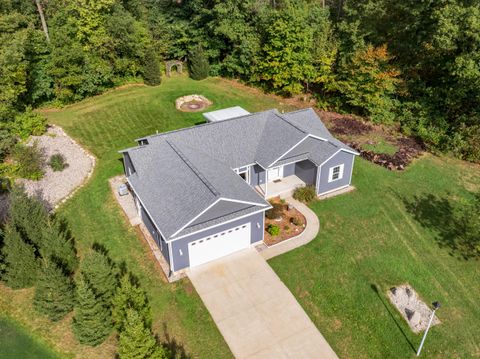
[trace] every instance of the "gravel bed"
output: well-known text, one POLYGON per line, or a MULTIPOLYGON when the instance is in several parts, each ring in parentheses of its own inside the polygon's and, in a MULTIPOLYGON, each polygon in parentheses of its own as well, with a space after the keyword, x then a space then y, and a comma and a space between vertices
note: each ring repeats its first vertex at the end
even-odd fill
POLYGON ((24 185, 26 191, 31 195, 39 196, 42 199, 49 210, 55 209, 60 204, 72 196, 76 189, 82 186, 86 179, 90 177, 93 171, 95 164, 95 158, 86 151, 77 143, 66 134, 63 129, 57 126, 50 126, 45 134, 41 136, 32 136, 29 142, 30 145, 37 140, 39 148, 43 150, 47 162, 53 154, 61 153, 64 156, 68 165, 63 171, 54 172, 48 164, 45 165, 45 176, 39 181, 20 179, 17 182, 24 185))

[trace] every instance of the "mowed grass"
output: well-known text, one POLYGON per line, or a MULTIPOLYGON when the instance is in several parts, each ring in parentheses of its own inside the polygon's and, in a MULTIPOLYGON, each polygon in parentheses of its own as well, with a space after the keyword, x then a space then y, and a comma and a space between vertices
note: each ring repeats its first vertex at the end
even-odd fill
POLYGON ((32 337, 25 329, 7 317, 0 317, 0 358, 26 358, 49 359, 59 358, 60 357, 43 343, 36 338, 32 337))
MULTIPOLYGON (((422 198, 429 193, 452 200, 469 197, 470 191, 480 189, 480 167, 448 159, 427 155, 413 163, 405 172, 392 172, 360 159, 356 161, 353 182, 357 189, 351 193, 315 203, 310 207, 319 215, 321 229, 316 239, 306 246, 270 261, 271 265, 296 297, 325 337, 341 358, 413 358, 422 336, 414 334, 387 298, 388 288, 408 282, 428 305, 438 299, 442 306, 437 313, 442 324, 431 329, 422 353, 426 358, 480 358, 480 261, 464 261, 450 255, 448 248, 440 248, 436 240, 437 229, 421 227, 413 218, 406 204, 415 203, 415 196, 422 198)), ((431 217, 439 215, 432 207, 431 217)))
MULTIPOLYGON (((276 107, 280 110, 285 108, 273 97, 263 96, 260 92, 253 90, 246 91, 242 86, 225 80, 213 78, 197 82, 184 77, 166 78, 160 87, 135 86, 114 91, 73 105, 61 110, 48 110, 44 111, 50 122, 61 126, 74 138, 97 157, 96 169, 89 182, 58 210, 58 214, 68 219, 80 256, 95 242, 103 244, 108 250, 111 257, 119 263, 124 263, 140 280, 142 287, 147 290, 154 315, 154 330, 164 342, 168 342, 177 352, 198 358, 230 358, 231 353, 206 309, 188 279, 171 284, 165 283, 163 276, 148 247, 127 223, 113 197, 108 184, 108 179, 123 172, 121 156, 117 151, 136 145, 134 139, 160 131, 166 131, 194 125, 204 121, 201 113, 185 113, 175 110, 175 98, 190 94, 202 94, 214 102, 210 110, 239 105, 250 111, 257 111, 276 107)), ((115 338, 111 338, 105 343, 94 349, 77 344, 69 332, 70 318, 52 325, 31 311, 31 291, 20 293, 0 288, 0 292, 5 300, 3 306, 14 312, 17 318, 37 331, 63 352, 79 357, 103 358, 114 356, 115 338), (23 310, 12 308, 9 298, 14 300, 23 310)))
MULTIPOLYGON (((470 196, 469 191, 480 189, 479 167, 458 161, 426 155, 402 173, 394 173, 359 159, 355 163, 354 183, 357 188, 355 192, 313 204, 312 208, 321 220, 321 230, 317 238, 308 245, 274 259, 270 263, 298 300, 341 358, 411 358, 421 338, 411 333, 406 324, 386 299, 386 292, 392 285, 410 283, 427 303, 438 299, 443 305, 438 313, 442 324, 432 329, 422 355, 432 358, 474 358, 480 356, 480 312, 478 302, 480 295, 479 261, 459 261, 451 256, 447 248, 438 248, 435 229, 420 227, 404 203, 412 201, 415 195, 434 194, 456 200, 470 196)), ((228 358, 232 355, 204 306, 188 280, 166 285, 147 247, 127 224, 113 198, 107 180, 123 171, 118 150, 135 145, 133 139, 159 131, 165 131, 196 124, 204 120, 200 113, 182 113, 175 110, 173 101, 180 96, 195 93, 206 96, 214 102, 210 110, 239 104, 251 112, 275 107, 290 110, 278 99, 221 79, 211 79, 195 82, 181 76, 164 80, 160 87, 133 87, 122 89, 75 104, 60 111, 45 112, 51 122, 61 126, 99 159, 93 176, 81 190, 58 211, 69 220, 81 255, 94 241, 105 245, 114 259, 125 263, 140 279, 142 285, 148 292, 154 312, 154 329, 164 341, 168 339, 177 349, 197 358, 228 358)), ((53 325, 31 310, 32 291, 12 291, 0 286, 0 306, 67 355, 85 358, 112 357, 116 346, 114 336, 100 347, 91 349, 76 343, 68 329, 70 318, 53 325)))

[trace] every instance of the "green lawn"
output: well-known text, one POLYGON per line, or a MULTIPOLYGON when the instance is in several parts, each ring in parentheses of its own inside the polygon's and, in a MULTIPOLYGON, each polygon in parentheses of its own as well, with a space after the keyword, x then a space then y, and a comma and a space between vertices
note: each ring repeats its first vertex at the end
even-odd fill
MULTIPOLYGON (((291 290, 341 358, 394 358, 412 357, 421 337, 410 333, 407 326, 386 300, 385 292, 390 286, 409 282, 426 301, 440 300, 443 305, 438 314, 442 322, 440 326, 433 328, 425 346, 425 357, 456 358, 480 357, 480 313, 478 302, 480 295, 479 263, 474 261, 460 261, 449 255, 448 248, 439 248, 434 229, 421 227, 406 209, 416 195, 434 194, 454 199, 469 196, 468 190, 479 189, 479 167, 452 160, 427 155, 413 164, 403 173, 395 173, 358 159, 355 166, 354 183, 357 188, 355 192, 311 205, 321 219, 321 230, 318 238, 308 245, 272 260, 271 265, 291 290)), ((222 79, 212 79, 196 82, 183 77, 166 78, 160 87, 132 87, 122 89, 75 104, 60 111, 45 111, 50 122, 60 125, 98 158, 97 167, 89 183, 59 210, 59 214, 68 218, 80 253, 96 241, 106 246, 114 260, 125 262, 129 268, 139 276, 143 287, 147 289, 153 306, 155 331, 163 338, 167 336, 189 355, 201 358, 226 358, 231 356, 227 346, 188 280, 166 285, 148 249, 126 223, 111 195, 107 179, 123 172, 118 150, 135 145, 133 139, 159 131, 164 131, 192 125, 203 121, 199 113, 182 113, 175 110, 173 101, 180 96, 195 93, 205 95, 214 102, 211 110, 239 104, 252 112, 270 108, 288 109, 277 97, 265 96, 222 79)), ((60 350, 83 358, 106 357, 113 355, 115 347, 114 338, 95 350, 79 346, 68 333, 69 319, 58 324, 47 324, 29 311, 32 293, 12 291, 0 287, 0 306, 6 308, 25 324, 29 324, 60 350)))
POLYGON ((0 317, 0 358, 25 358, 48 359, 59 358, 54 352, 43 343, 30 335, 25 329, 6 317, 0 317))
MULTIPOLYGON (((456 199, 470 195, 466 189, 480 189, 480 167, 427 155, 412 165, 404 172, 392 172, 362 160, 356 160, 353 181, 358 190, 348 194, 312 204, 312 208, 320 217, 321 229, 317 238, 305 247, 272 260, 270 264, 290 289, 341 358, 405 358, 414 357, 413 349, 418 347, 422 336, 412 334, 407 325, 387 300, 386 292, 390 287, 404 283, 410 283, 428 304, 438 299, 443 307, 437 312, 442 324, 432 329, 426 342, 422 356, 433 358, 480 358, 480 262, 460 260, 449 254, 449 248, 439 248, 436 229, 421 227, 406 209, 416 204, 415 196, 421 199, 430 194, 443 198, 456 199)), ((432 201, 430 215, 435 219, 440 210, 432 201)))

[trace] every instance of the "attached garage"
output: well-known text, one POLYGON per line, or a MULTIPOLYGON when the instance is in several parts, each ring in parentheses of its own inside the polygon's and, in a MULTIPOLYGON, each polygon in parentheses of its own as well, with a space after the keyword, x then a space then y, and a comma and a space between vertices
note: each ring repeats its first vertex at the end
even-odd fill
POLYGON ((251 242, 251 223, 247 223, 242 225, 211 235, 189 243, 188 246, 190 267, 200 265, 249 247, 251 242))
POLYGON ((169 243, 173 267, 173 271, 178 271, 185 268, 197 266, 247 248, 253 244, 263 240, 264 228, 264 211, 260 211, 241 218, 221 223, 213 227, 173 240, 169 243))

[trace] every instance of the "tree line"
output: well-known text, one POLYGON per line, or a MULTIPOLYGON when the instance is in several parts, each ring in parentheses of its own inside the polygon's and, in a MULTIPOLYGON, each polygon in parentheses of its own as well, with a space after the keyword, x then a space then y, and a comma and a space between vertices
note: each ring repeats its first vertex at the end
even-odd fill
POLYGON ((121 269, 109 256, 106 250, 102 246, 95 244, 87 251, 80 261, 77 255, 74 241, 65 222, 48 214, 39 199, 29 197, 21 187, 14 187, 10 193, 9 217, 0 239, 0 278, 9 288, 18 289, 34 287, 33 307, 40 314, 55 322, 60 320, 73 311, 71 329, 78 342, 85 345, 96 346, 104 342, 115 330, 118 337, 118 357, 123 358, 154 358, 158 359, 171 357, 171 353, 158 342, 151 329, 152 323, 151 309, 146 294, 141 288, 134 276, 125 269, 121 269))
POLYGON ((22 2, 3 0, 0 6, 0 27, 1 31, 0 70, 1 76, 0 119, 6 124, 30 106, 38 106, 45 103, 64 104, 97 94, 112 86, 144 78, 147 83, 158 84, 161 60, 175 59, 190 60, 201 57, 194 62, 212 75, 237 78, 266 90, 287 96, 308 93, 316 97, 319 107, 358 114, 378 123, 397 124, 406 133, 419 137, 432 149, 452 152, 462 159, 480 161, 480 0, 423 1, 363 0, 274 0, 96 0, 43 0, 22 2))

